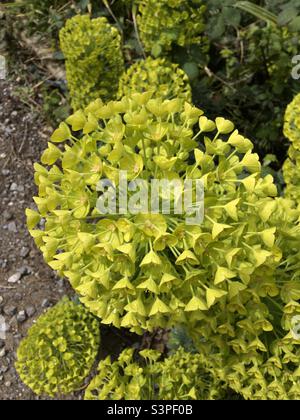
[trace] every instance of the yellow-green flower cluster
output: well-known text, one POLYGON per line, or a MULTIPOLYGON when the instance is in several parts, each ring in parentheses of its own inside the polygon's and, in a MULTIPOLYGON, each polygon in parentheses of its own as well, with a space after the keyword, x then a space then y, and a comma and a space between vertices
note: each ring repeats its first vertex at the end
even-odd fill
POLYGON ((99 322, 81 305, 76 304, 65 298, 38 319, 36 324, 29 329, 28 335, 21 343, 17 353, 16 369, 24 383, 38 395, 46 395, 54 397, 63 394, 67 394, 78 389, 90 372, 98 352, 99 344, 99 322))
POLYGON ((117 361, 112 362, 110 357, 100 362, 98 369, 98 374, 92 381, 85 393, 85 400, 191 400, 216 399, 221 396, 221 391, 220 384, 216 382, 210 372, 210 369, 203 355, 187 353, 181 347, 177 352, 164 360, 160 361, 161 355, 159 352, 151 350, 145 350, 139 353, 141 360, 137 360, 134 356, 134 350, 128 348, 122 352, 117 361))
MULTIPOLYGON (((277 270, 282 261, 294 259, 295 242, 288 248, 286 237, 294 239, 297 229, 294 225, 299 215, 288 200, 276 199, 277 191, 270 175, 262 177, 258 155, 252 152, 253 144, 236 130, 233 123, 220 117, 213 121, 204 116, 203 111, 179 99, 167 100, 151 99, 152 92, 132 95, 104 105, 99 101, 92 102, 84 111, 78 111, 61 124, 52 137, 52 141, 42 157, 43 165, 35 164, 35 179, 40 193, 35 199, 39 212, 27 211, 29 229, 49 265, 68 278, 84 304, 106 324, 128 328, 137 333, 161 327, 168 328, 180 323, 190 325, 197 335, 200 331, 211 344, 223 347, 235 332, 237 319, 244 318, 255 325, 253 332, 254 336, 264 334, 265 325, 273 329, 269 324, 273 316, 271 309, 266 310, 263 302, 266 296, 280 296, 281 284, 277 270), (129 182, 140 178, 149 184, 152 178, 174 180, 201 179, 205 188, 205 217, 202 224, 189 225, 186 221, 187 214, 114 214, 102 215, 97 208, 99 180, 107 178, 117 184, 121 171, 127 171, 129 182), (45 218, 45 229, 36 228, 40 218, 45 218), (65 142, 64 148, 57 148, 55 142, 65 142), (283 255, 289 248, 291 255, 283 255)), ((292 280, 284 277, 284 282, 293 287, 292 280)), ((244 338, 243 345, 247 349, 251 342, 244 338)), ((234 341, 229 348, 236 347, 234 341)), ((158 195, 163 198, 163 190, 158 195)))
POLYGON ((117 92, 119 79, 124 70, 124 61, 122 53, 121 38, 119 33, 104 17, 93 19, 86 15, 79 15, 67 20, 65 27, 60 32, 60 41, 61 49, 64 54, 66 61, 67 80, 71 98, 72 108, 76 110, 84 107, 94 100, 100 97, 105 100, 109 100, 114 98, 117 92))
POLYGON ((133 92, 138 93, 142 93, 153 89, 155 97, 159 97, 163 99, 167 99, 182 98, 189 102, 192 100, 191 88, 187 74, 176 64, 171 63, 162 58, 158 59, 154 59, 149 56, 146 60, 142 60, 137 62, 128 69, 126 73, 124 73, 120 80, 119 87, 119 93, 118 95, 120 98, 133 92))
POLYGON ((300 93, 294 99, 287 108, 285 116, 284 134, 292 143, 289 149, 288 153, 288 157, 284 164, 283 169, 284 177, 286 184, 286 196, 290 197, 298 202, 299 202, 300 198, 300 129, 300 93))
POLYGON ((202 41, 206 44, 203 39, 203 32, 205 28, 204 15, 206 8, 202 0, 137 0, 139 14, 137 19, 140 36, 146 52, 151 52, 157 57, 160 53, 169 51, 172 47, 172 43, 183 47, 198 43, 202 41))

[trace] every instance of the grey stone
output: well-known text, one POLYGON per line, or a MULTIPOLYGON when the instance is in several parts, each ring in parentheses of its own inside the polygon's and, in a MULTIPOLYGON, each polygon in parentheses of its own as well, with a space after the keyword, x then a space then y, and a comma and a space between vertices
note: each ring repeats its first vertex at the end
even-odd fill
POLYGON ((30 250, 29 252, 29 248, 25 247, 22 247, 21 252, 20 250, 20 255, 22 258, 26 258, 29 254, 30 250))
POLYGON ((22 275, 20 272, 18 272, 9 277, 8 282, 8 283, 12 284, 16 283, 21 279, 22 275))
POLYGON ((24 310, 20 311, 17 315, 17 319, 18 323, 22 323, 26 321, 27 317, 26 318, 26 314, 24 310))
POLYGON ((5 315, 10 316, 12 316, 16 314, 17 310, 17 308, 13 305, 6 305, 3 310, 5 315))
POLYGON ((4 220, 7 221, 11 220, 13 216, 12 213, 7 210, 5 210, 2 215, 3 215, 4 220))
POLYGON ((16 223, 13 221, 9 223, 8 222, 7 229, 11 232, 16 233, 18 232, 17 229, 16 223))
POLYGON ((23 265, 25 266, 20 267, 18 270, 18 271, 21 275, 22 277, 28 275, 29 273, 30 275, 32 271, 30 267, 23 265))
POLYGON ((17 191, 18 189, 18 185, 16 183, 12 183, 10 187, 10 191, 17 191))
POLYGON ((36 310, 35 310, 34 306, 27 306, 25 309, 25 311, 28 317, 30 318, 34 315, 36 310))
POLYGON ((42 302, 42 308, 47 308, 50 304, 50 303, 48 299, 44 299, 42 302))

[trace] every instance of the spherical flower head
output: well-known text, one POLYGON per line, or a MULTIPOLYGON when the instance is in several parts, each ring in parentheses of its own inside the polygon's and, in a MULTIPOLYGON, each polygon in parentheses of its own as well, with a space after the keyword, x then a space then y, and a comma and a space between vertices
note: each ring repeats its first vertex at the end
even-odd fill
POLYGON ((291 145, 288 151, 288 157, 283 166, 283 172, 284 178, 286 185, 285 193, 286 197, 292 198, 298 202, 300 197, 300 180, 299 176, 300 154, 300 95, 297 95, 294 99, 288 106, 285 114, 284 133, 286 137, 291 141, 291 145))
POLYGON ((154 59, 149 57, 145 60, 139 61, 132 65, 123 75, 120 80, 118 96, 120 98, 131 93, 141 93, 153 90, 155 97, 165 99, 170 99, 179 98, 191 102, 192 96, 191 88, 187 74, 176 64, 171 63, 164 59, 154 59))
POLYGON ((284 133, 287 138, 292 142, 293 146, 296 150, 300 151, 300 95, 299 93, 288 106, 285 115, 284 133))
POLYGON ((38 395, 47 395, 53 397, 63 394, 68 394, 79 389, 83 382, 90 372, 98 352, 99 340, 99 323, 82 305, 74 303, 65 298, 55 306, 42 315, 28 331, 28 335, 20 344, 17 353, 16 369, 22 381, 38 395))
MULTIPOLYGON (((104 105, 99 101, 92 102, 85 110, 76 112, 52 134, 52 141, 42 157, 42 164, 35 164, 35 179, 40 192, 34 200, 39 211, 28 211, 29 229, 49 265, 63 276, 67 277, 85 305, 106 324, 127 328, 137 333, 158 328, 167 328, 179 323, 205 326, 209 335, 213 329, 207 321, 217 313, 221 317, 225 305, 229 305, 230 320, 234 324, 236 315, 245 316, 245 304, 249 299, 249 288, 258 287, 258 281, 262 278, 266 284, 274 285, 274 274, 282 258, 281 246, 282 230, 277 226, 284 221, 290 226, 290 209, 281 210, 281 201, 276 198, 277 190, 270 175, 262 177, 259 159, 253 151, 253 143, 235 129, 233 123, 224 118, 204 119, 203 111, 180 99, 164 100, 151 97, 152 92, 135 93, 104 105), (170 208, 165 212, 152 212, 148 201, 141 203, 135 194, 145 184, 151 192, 153 179, 175 183, 190 180, 195 193, 195 181, 199 180, 204 188, 204 203, 203 221, 190 221, 190 206, 179 212, 173 211, 178 202, 178 195, 171 190, 169 198, 164 187, 154 191, 153 196, 161 201, 170 198, 170 208), (113 198, 122 182, 122 172, 127 173, 128 189, 128 207, 124 208, 120 198, 113 198), (104 192, 107 200, 117 206, 107 212, 102 200, 104 192), (44 229, 38 227, 40 218, 45 219, 44 229)), ((194 193, 193 207, 201 212, 202 196, 198 200, 194 193)))

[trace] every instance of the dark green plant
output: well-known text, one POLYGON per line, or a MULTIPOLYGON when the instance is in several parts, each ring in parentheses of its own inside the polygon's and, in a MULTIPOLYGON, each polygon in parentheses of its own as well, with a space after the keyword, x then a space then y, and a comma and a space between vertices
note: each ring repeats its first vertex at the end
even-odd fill
POLYGON ((16 368, 21 380, 38 395, 47 395, 53 397, 78 390, 82 385, 84 380, 89 374, 98 352, 99 344, 99 323, 82 305, 74 303, 65 298, 55 306, 42 315, 29 330, 26 338, 22 340, 17 352, 16 368))
POLYGON ((66 59, 67 82, 70 91, 72 107, 75 110, 85 107, 93 100, 100 98, 106 100, 114 98, 117 92, 119 79, 124 70, 124 61, 121 46, 121 37, 116 28, 109 24, 106 18, 91 19, 86 15, 79 15, 68 20, 65 26, 60 32, 60 45, 66 59))

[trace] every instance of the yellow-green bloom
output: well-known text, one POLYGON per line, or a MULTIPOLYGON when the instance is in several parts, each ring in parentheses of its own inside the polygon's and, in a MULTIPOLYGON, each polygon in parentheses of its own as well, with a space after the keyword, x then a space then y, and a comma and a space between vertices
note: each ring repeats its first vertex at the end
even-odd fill
POLYGON ((97 355, 99 344, 99 323, 82 305, 74 303, 65 298, 55 306, 42 315, 29 330, 26 338, 22 340, 17 352, 16 368, 21 380, 38 395, 47 395, 52 397, 63 394, 68 394, 80 388, 84 380, 89 374, 97 355))
POLYGON ((206 8, 202 0, 195 0, 191 1, 181 0, 137 0, 138 10, 138 17, 137 17, 139 33, 143 44, 146 51, 156 56, 171 49, 173 44, 176 44, 183 47, 193 44, 201 44, 205 51, 207 46, 207 42, 204 38, 203 33, 205 28, 204 15, 206 8))
POLYGON ((145 60, 138 61, 127 70, 120 79, 118 96, 121 98, 131 93, 140 93, 147 92, 152 90, 157 98, 167 99, 182 98, 189 102, 191 101, 192 97, 191 88, 187 74, 176 64, 170 62, 163 58, 155 59, 149 57, 145 60))
POLYGON ((111 25, 104 17, 93 19, 86 15, 79 15, 67 20, 65 27, 60 32, 60 41, 61 49, 65 56, 68 87, 70 92, 72 106, 75 111, 86 106, 92 101, 101 98, 108 100, 112 99, 116 96, 119 78, 122 74, 124 70, 124 61, 122 53, 121 41, 121 37, 117 29, 111 25))

